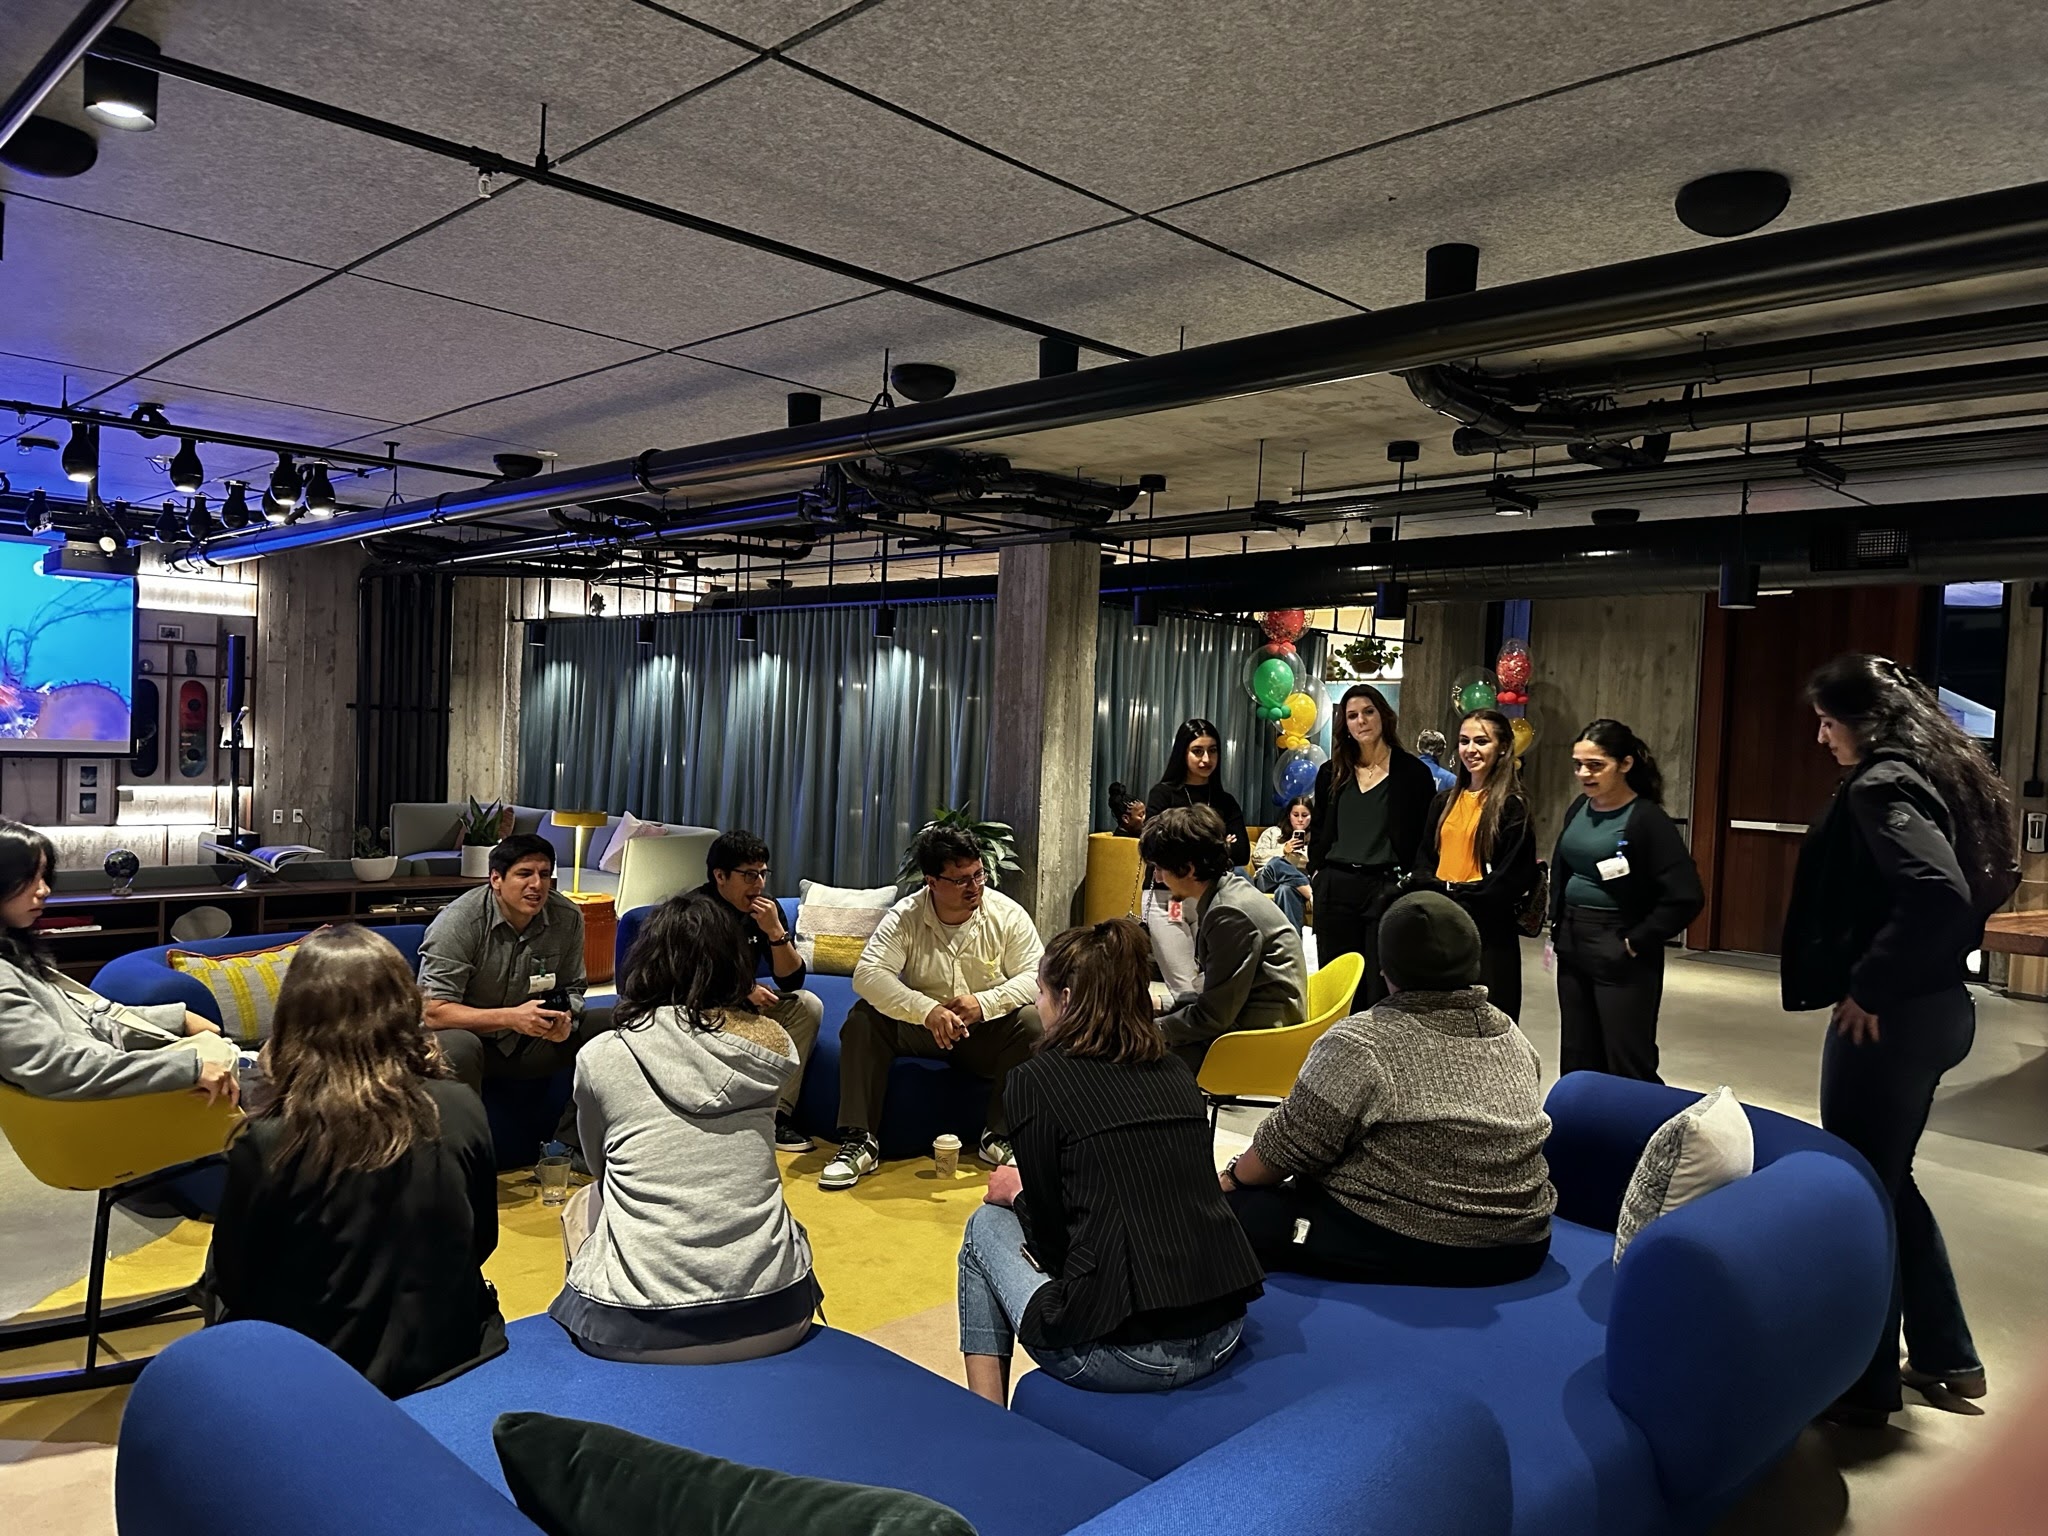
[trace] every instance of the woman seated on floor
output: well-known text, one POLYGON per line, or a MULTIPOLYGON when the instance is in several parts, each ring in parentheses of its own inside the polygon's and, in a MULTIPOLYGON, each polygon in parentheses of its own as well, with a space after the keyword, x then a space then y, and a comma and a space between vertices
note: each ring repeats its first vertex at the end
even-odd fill
POLYGON ((34 925, 43 913, 57 861, 53 845, 40 832, 14 821, 0 820, 0 1081, 33 1096, 54 1099, 106 1099, 191 1089, 212 1101, 238 1099, 238 1047, 222 1038, 217 1025, 175 1003, 137 1008, 114 1003, 60 973, 34 925))
POLYGON ((1262 1293, 1262 1271, 1217 1190, 1205 1107, 1190 1068, 1168 1049, 1152 1015, 1149 994, 1150 944, 1137 922, 1119 919, 1065 931, 1047 946, 1039 968, 1039 1008, 1045 1034, 1033 1058, 1011 1072, 1006 1088, 1016 1165, 992 1171, 985 1203, 969 1220, 958 1262, 961 1342, 969 1388, 992 1402, 1006 1404, 1014 1342, 1020 1339, 1039 1367, 1068 1385, 1109 1392, 1160 1391, 1198 1380, 1217 1370, 1238 1345, 1246 1304, 1262 1293))
POLYGON ((506 1335, 495 1292, 480 1270, 497 1245, 497 1187, 491 1138, 480 1099, 451 1078, 422 1022, 424 1004, 410 968, 388 939, 350 924, 323 929, 303 939, 282 984, 262 1060, 272 1099, 229 1148, 226 1187, 215 1224, 205 1283, 209 1322, 261 1320, 291 1328, 329 1348, 392 1398, 436 1385, 504 1351, 506 1335))
POLYGON ((1531 1277, 1545 1262, 1555 1198, 1542 1148, 1550 1125, 1540 1106, 1538 1062, 1534 1047, 1480 989, 1481 941, 1471 916, 1446 896, 1428 891, 1403 897, 1389 908, 1378 929, 1380 958, 1390 995, 1368 1011, 1337 1022, 1313 1047, 1289 1096, 1258 1128, 1251 1148, 1229 1162, 1219 1183, 1265 1267, 1367 1282, 1452 1286, 1490 1286, 1531 1277))
POLYGON ((668 1364, 714 1363, 777 1354, 802 1342, 820 1301, 807 1234, 787 1209, 773 1152, 777 1093, 798 1068, 797 1050, 782 1027, 747 1006, 755 978, 753 948, 714 898, 694 893, 665 901, 650 917, 620 969, 616 1029, 593 1039, 577 1057, 575 1094, 582 1144, 595 1182, 573 1197, 563 1219, 571 1256, 567 1284, 549 1310, 584 1351, 604 1358, 668 1364))

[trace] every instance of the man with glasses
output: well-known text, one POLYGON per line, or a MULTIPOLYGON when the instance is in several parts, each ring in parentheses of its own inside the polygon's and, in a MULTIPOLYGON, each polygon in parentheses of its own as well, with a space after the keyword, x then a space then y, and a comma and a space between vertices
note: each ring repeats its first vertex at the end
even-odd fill
POLYGON ((780 1024, 795 1046, 800 1067, 785 1083, 778 1100, 775 1127, 776 1150, 800 1153, 812 1149, 813 1140, 796 1127, 793 1117, 803 1075, 821 1027, 824 1006, 816 995, 802 988, 807 970, 788 928, 780 905, 768 892, 770 852, 764 841, 747 830, 722 832, 706 853, 708 880, 699 893, 717 897, 733 915, 734 924, 752 946, 756 958, 755 975, 767 978, 756 982, 749 999, 754 1010, 780 1024))
POLYGON ((992 1082, 993 1088, 977 1154, 989 1167, 1008 1165, 1012 1156, 1002 1092, 1007 1073, 1029 1057, 1043 1031, 1035 1003, 1042 942, 1028 914, 1014 901, 988 889, 979 844, 959 828, 933 827, 920 834, 911 851, 924 878, 923 888, 892 906, 866 944, 852 980, 857 996, 840 1034, 840 1151, 819 1177, 823 1190, 848 1189, 879 1165, 878 1127, 892 1061, 901 1054, 942 1059, 992 1082))

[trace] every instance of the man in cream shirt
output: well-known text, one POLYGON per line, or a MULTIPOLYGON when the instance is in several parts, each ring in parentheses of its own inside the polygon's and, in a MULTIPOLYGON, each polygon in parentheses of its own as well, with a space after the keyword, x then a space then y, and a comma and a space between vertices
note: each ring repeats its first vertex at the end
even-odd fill
POLYGON ((890 908, 865 946, 852 980, 858 999, 849 1011, 840 1033, 840 1151, 821 1173, 821 1189, 847 1189, 879 1165, 878 1127, 891 1064, 898 1055, 940 1058, 992 1082, 992 1092, 978 1156, 991 1167, 1012 1159, 1002 1092, 1007 1072, 1029 1057, 1042 1032, 1035 1002, 1042 943, 1030 918, 1017 903, 987 888, 981 852, 973 839, 955 828, 933 828, 920 835, 913 849, 925 886, 890 908))

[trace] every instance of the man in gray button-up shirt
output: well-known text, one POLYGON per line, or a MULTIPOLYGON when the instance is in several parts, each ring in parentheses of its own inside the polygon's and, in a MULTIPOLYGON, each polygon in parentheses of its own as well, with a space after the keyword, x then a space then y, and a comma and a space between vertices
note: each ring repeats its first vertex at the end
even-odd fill
POLYGON ((422 941, 419 982, 426 999, 425 1023, 434 1030, 456 1078, 478 1090, 486 1077, 546 1078, 569 1067, 584 1041, 584 924, 576 906, 553 889, 554 849, 544 838, 521 833, 501 841, 491 850, 489 887, 469 891, 436 916, 422 941))

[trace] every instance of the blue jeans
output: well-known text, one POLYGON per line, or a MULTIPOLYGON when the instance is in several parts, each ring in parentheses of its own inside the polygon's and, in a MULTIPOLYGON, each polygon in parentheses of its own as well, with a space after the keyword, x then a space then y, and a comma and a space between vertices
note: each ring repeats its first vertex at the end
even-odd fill
MULTIPOLYGON (((1015 1329, 1032 1295, 1049 1280, 1023 1258, 1024 1238, 1021 1224, 1010 1208, 983 1204, 968 1221, 959 1258, 959 1310, 962 1353, 1011 1359, 1016 1344, 1015 1329)), ((1217 1370, 1235 1350, 1244 1327, 1241 1317, 1196 1339, 1120 1345, 1102 1343, 1048 1350, 1025 1347, 1040 1369, 1065 1384, 1101 1392, 1149 1392, 1166 1390, 1202 1379, 1217 1370)))
POLYGON ((1284 857, 1274 857, 1259 869, 1252 882, 1257 889, 1275 896, 1276 902, 1298 932, 1303 930, 1306 918, 1305 895, 1310 886, 1309 877, 1284 857))
POLYGON ((1859 1404, 1896 1411, 1901 1403, 1898 1352, 1902 1321, 1911 1366, 1935 1376, 1981 1369, 1940 1229, 1912 1174, 1913 1158, 1942 1075, 1966 1058, 1974 1038, 1974 1005, 1965 988, 1913 999, 1883 1009, 1878 1040, 1860 1046, 1830 1027, 1823 1050, 1819 1099, 1822 1125, 1864 1155, 1892 1202, 1898 1258, 1888 1322, 1867 1372, 1845 1397, 1859 1404))

